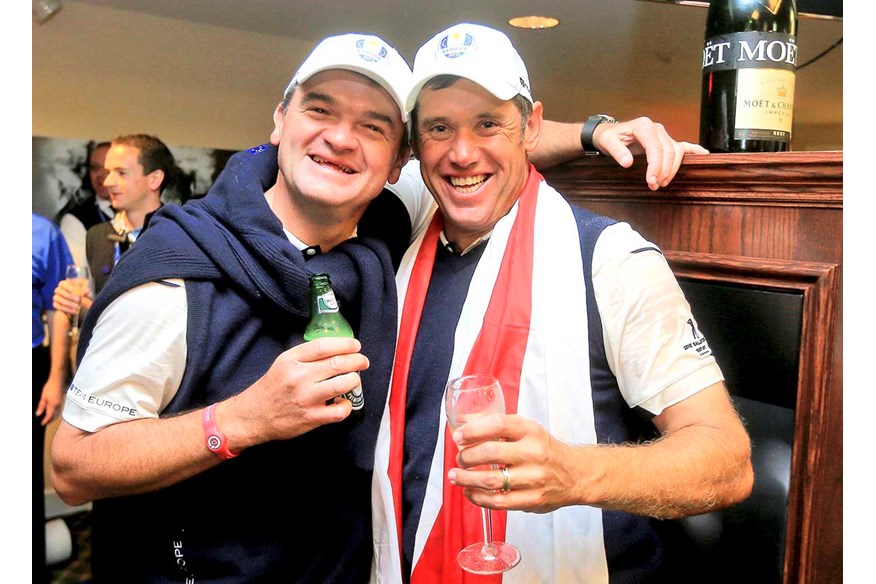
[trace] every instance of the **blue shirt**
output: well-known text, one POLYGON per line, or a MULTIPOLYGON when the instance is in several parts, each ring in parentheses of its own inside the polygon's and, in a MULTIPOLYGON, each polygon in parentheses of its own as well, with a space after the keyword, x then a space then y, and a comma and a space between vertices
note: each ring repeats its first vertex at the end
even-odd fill
POLYGON ((42 313, 52 309, 53 293, 59 282, 66 278, 66 265, 74 263, 68 247, 59 228, 48 219, 32 212, 32 349, 41 344, 45 338, 45 329, 42 322, 42 313))

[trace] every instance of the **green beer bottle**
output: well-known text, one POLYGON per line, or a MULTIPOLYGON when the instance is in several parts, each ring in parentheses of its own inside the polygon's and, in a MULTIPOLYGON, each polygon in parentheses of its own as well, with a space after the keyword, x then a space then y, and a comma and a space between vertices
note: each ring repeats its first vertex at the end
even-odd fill
MULTIPOLYGON (((324 337, 355 337, 352 328, 347 320, 341 314, 328 274, 315 274, 310 276, 311 308, 311 318, 305 329, 303 337, 305 342, 324 337)), ((357 388, 343 395, 352 403, 352 411, 348 419, 356 425, 364 419, 364 397, 362 387, 357 388)))

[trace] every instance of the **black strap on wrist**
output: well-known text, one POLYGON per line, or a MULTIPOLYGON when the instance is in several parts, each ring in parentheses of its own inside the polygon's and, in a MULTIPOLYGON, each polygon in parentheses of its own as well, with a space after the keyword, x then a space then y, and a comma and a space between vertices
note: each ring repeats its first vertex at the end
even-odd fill
POLYGON ((597 126, 602 123, 617 123, 617 120, 611 116, 606 114, 595 114, 588 118, 583 125, 580 138, 582 147, 584 151, 585 155, 597 155, 601 154, 593 143, 593 135, 597 126))

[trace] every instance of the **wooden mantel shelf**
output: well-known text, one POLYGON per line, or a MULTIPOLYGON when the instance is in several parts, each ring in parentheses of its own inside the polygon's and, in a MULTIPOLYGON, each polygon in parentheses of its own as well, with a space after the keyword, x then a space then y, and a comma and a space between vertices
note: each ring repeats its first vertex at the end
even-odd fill
POLYGON ((630 199, 656 203, 668 201, 738 202, 751 205, 755 204, 836 207, 842 207, 843 151, 829 152, 797 152, 775 153, 686 155, 675 178, 669 186, 656 192, 643 188, 646 165, 643 157, 637 157, 632 169, 623 169, 608 157, 590 157, 565 164, 544 173, 549 182, 559 187, 561 192, 577 200, 597 200, 604 197, 630 199))
POLYGON ((607 156, 589 157, 550 169, 543 173, 548 182, 573 203, 629 223, 645 237, 659 245, 679 277, 692 273, 701 280, 720 280, 778 290, 793 281, 804 298, 803 337, 798 378, 793 459, 783 571, 783 584, 814 584, 842 582, 842 311, 843 151, 742 154, 686 155, 672 184, 655 192, 645 186, 645 157, 637 157, 632 169, 623 169, 607 156))

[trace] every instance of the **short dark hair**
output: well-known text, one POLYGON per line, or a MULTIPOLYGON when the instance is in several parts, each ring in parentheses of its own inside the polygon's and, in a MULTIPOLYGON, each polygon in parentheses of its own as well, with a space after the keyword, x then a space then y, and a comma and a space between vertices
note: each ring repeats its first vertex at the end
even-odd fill
POLYGON ((93 154, 98 150, 104 148, 109 149, 111 146, 111 142, 105 141, 98 142, 93 140, 88 142, 86 146, 85 169, 83 173, 82 189, 92 194, 96 193, 97 187, 101 185, 92 184, 90 175, 91 167, 91 159, 93 154))
POLYGON ((159 194, 175 179, 178 169, 173 155, 167 146, 157 137, 145 134, 129 134, 116 137, 112 140, 112 145, 123 145, 137 148, 139 152, 138 161, 144 169, 144 173, 148 174, 156 170, 162 170, 165 174, 159 189, 159 194))
MULTIPOLYGON (((432 78, 424 84, 421 90, 430 89, 436 90, 441 89, 445 89, 452 86, 463 78, 455 75, 446 74, 436 76, 432 78)), ((510 100, 514 103, 521 115, 521 139, 527 123, 532 112, 533 103, 519 94, 510 100)), ((416 145, 418 141, 418 118, 419 96, 410 115, 411 123, 410 139, 412 144, 416 145)))
POLYGON ((285 115, 287 111, 295 92, 300 85, 297 81, 296 83, 290 85, 286 92, 282 101, 281 100, 282 110, 283 114, 285 115))
POLYGON ((107 148, 111 147, 111 142, 105 141, 98 142, 94 141, 89 141, 86 147, 87 151, 87 156, 90 160, 91 153, 92 154, 97 150, 103 148, 107 148))

